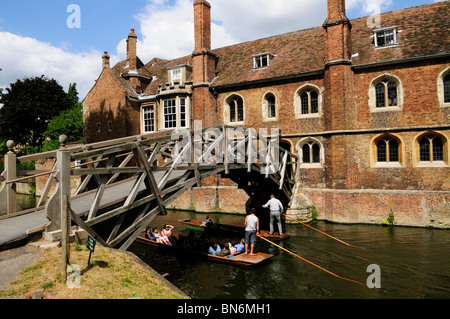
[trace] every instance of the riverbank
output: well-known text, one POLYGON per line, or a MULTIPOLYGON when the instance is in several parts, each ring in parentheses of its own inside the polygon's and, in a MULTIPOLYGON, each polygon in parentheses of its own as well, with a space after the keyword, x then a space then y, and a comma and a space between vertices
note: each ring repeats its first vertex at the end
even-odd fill
MULTIPOLYGON (((131 298, 154 299, 183 299, 188 298, 184 293, 169 282, 132 253, 99 247, 96 247, 88 267, 89 251, 83 246, 72 244, 70 254, 70 264, 79 266, 79 288, 69 288, 66 282, 61 281, 60 267, 61 249, 57 247, 51 248, 34 248, 29 245, 17 249, 13 251, 5 251, 0 254, 0 263, 9 263, 8 267, 2 267, 1 276, 10 283, 0 286, 0 298, 30 298, 34 294, 40 296, 44 299, 126 299, 131 298), (25 261, 21 264, 15 262, 19 257, 25 261), (32 257, 24 258, 19 255, 27 255, 32 257), (5 270, 10 272, 4 274, 5 270)), ((71 280, 72 286, 77 286, 77 280, 71 280)))

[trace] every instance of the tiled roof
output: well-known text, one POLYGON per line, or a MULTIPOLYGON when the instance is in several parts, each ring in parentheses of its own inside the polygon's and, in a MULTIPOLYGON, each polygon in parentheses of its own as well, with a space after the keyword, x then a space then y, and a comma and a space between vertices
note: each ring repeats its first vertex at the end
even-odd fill
MULTIPOLYGON (((286 77, 320 70, 324 69, 325 45, 324 32, 321 26, 225 47, 213 50, 217 57, 217 78, 214 82, 214 86, 223 86, 255 81, 286 77), (253 69, 253 62, 252 55, 268 52, 275 54, 269 67, 261 69, 253 69)), ((450 38, 447 33, 450 28, 450 0, 431 4, 393 11, 381 14, 380 19, 381 24, 380 28, 396 26, 402 32, 398 34, 398 46, 375 50, 372 37, 374 28, 367 27, 368 16, 351 20, 352 28, 352 53, 359 53, 352 60, 352 65, 359 65, 447 53, 450 53, 450 38)), ((151 76, 157 76, 147 88, 144 95, 157 94, 159 85, 168 82, 168 67, 189 63, 192 64, 191 55, 169 61, 155 58, 144 66, 151 76)), ((113 69, 117 71, 124 66, 124 62, 119 62, 113 69)))
POLYGON ((375 49, 371 38, 374 28, 368 28, 367 23, 368 17, 351 20, 352 26, 352 37, 353 53, 359 53, 358 57, 353 59, 353 65, 357 65, 396 60, 447 53, 450 53, 450 37, 448 33, 450 28, 450 1, 445 1, 426 5, 419 6, 383 13, 380 18, 380 28, 392 27, 396 26, 402 32, 397 34, 398 46, 394 47, 375 49))

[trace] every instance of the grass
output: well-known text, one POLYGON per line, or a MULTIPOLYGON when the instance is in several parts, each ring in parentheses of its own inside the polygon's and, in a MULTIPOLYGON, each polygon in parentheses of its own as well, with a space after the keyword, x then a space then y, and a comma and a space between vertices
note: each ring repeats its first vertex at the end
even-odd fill
POLYGON ((69 288, 66 282, 62 282, 60 271, 61 248, 55 248, 47 249, 42 251, 42 258, 31 266, 22 270, 15 281, 10 284, 11 290, 0 290, 0 297, 4 298, 28 296, 37 291, 43 291, 44 299, 126 299, 134 297, 139 297, 145 299, 181 299, 186 297, 176 292, 137 262, 129 255, 119 251, 97 247, 92 255, 90 266, 87 265, 89 254, 87 249, 77 245, 71 245, 70 258, 70 264, 79 266, 80 276, 80 288, 69 288))

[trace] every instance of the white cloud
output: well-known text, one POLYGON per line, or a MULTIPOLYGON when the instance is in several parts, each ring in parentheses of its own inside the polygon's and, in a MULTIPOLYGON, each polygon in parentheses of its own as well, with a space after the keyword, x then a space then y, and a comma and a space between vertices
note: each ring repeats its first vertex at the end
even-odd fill
MULTIPOLYGON (((2 70, 0 73, 0 87, 5 88, 18 79, 44 75, 49 78, 54 78, 67 91, 70 83, 77 83, 77 87, 80 99, 83 99, 95 82, 101 71, 101 52, 93 51, 78 53, 71 53, 63 49, 55 47, 48 43, 42 42, 32 38, 19 36, 8 32, 0 32, 0 67, 2 70)), ((115 56, 112 60, 118 60, 115 56)))

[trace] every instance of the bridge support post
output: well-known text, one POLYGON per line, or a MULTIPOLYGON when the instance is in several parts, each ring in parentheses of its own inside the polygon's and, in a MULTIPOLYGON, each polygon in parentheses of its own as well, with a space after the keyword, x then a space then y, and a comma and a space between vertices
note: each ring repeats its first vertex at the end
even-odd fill
POLYGON ((0 192, 0 199, 3 203, 7 203, 4 212, 4 213, 9 214, 15 213, 17 209, 16 204, 16 187, 15 183, 7 183, 17 178, 16 167, 16 155, 13 151, 14 145, 14 141, 8 141, 7 144, 9 151, 4 157, 5 171, 5 181, 1 191, 0 192))
MULTIPOLYGON (((313 204, 311 200, 302 192, 302 189, 298 182, 297 182, 294 188, 289 209, 287 210, 286 215, 293 218, 305 223, 312 221, 312 210, 313 204)), ((290 219, 286 219, 286 223, 291 223, 290 219)))
POLYGON ((68 137, 62 136, 60 137, 61 147, 57 154, 57 166, 59 182, 59 193, 61 224, 61 245, 62 249, 61 264, 61 273, 64 283, 67 278, 67 267, 69 263, 70 253, 70 241, 69 239, 71 226, 70 209, 70 198, 71 194, 70 189, 70 153, 65 147, 65 142, 68 137))

